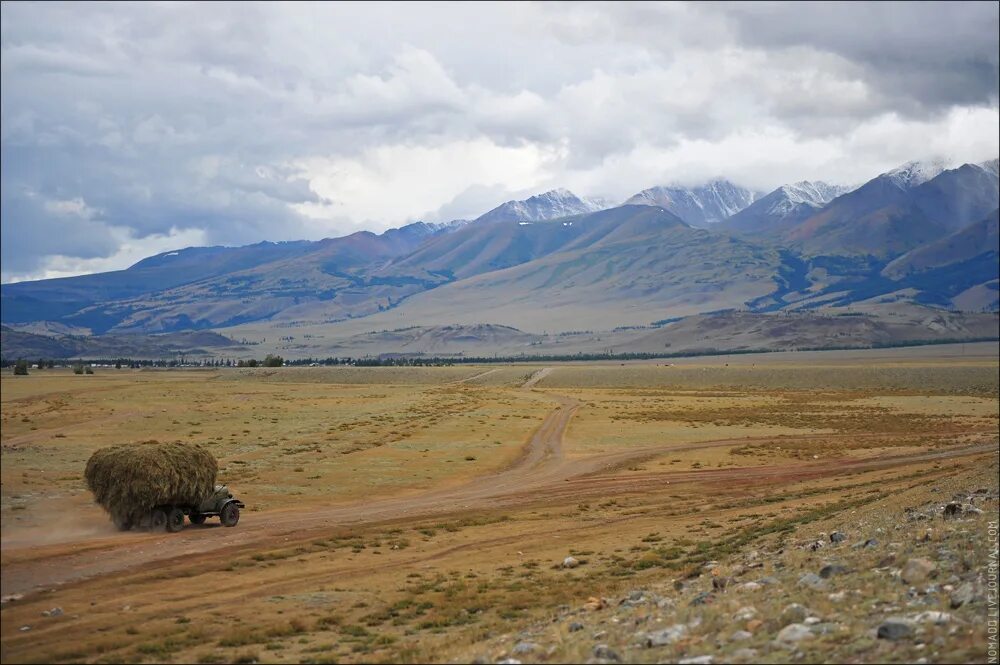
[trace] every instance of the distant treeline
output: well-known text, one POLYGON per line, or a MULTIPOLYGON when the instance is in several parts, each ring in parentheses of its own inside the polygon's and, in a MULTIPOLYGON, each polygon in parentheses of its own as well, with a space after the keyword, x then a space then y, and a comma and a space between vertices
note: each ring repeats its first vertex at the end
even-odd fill
MULTIPOLYGON (((108 359, 38 360, 40 367, 67 367, 82 364, 120 368, 235 367, 324 366, 348 365, 363 367, 394 366, 445 366, 461 364, 501 364, 523 362, 624 361, 682 358, 711 356, 759 354, 787 351, 797 352, 878 349, 934 345, 1000 341, 998 337, 976 337, 972 338, 948 338, 877 343, 865 345, 791 347, 786 349, 744 349, 728 350, 712 348, 673 352, 647 352, 552 354, 532 354, 481 356, 399 356, 387 355, 375 357, 334 357, 285 360, 280 356, 268 354, 264 360, 250 359, 220 359, 214 358, 157 360, 120 358, 108 359)), ((0 367, 9 367, 24 359, 0 358, 0 367)))
MULTIPOLYGON (((287 366, 334 365, 377 366, 436 366, 462 364, 479 364, 528 362, 617 361, 665 359, 710 356, 758 354, 771 353, 776 349, 751 349, 723 350, 711 348, 681 352, 649 352, 550 354, 443 357, 390 356, 366 358, 337 358, 329 357, 321 359, 308 358, 285 362, 287 366)), ((796 347, 777 351, 816 351, 856 350, 995 341, 1000 341, 998 337, 978 337, 965 339, 954 338, 877 343, 871 345, 796 347)))

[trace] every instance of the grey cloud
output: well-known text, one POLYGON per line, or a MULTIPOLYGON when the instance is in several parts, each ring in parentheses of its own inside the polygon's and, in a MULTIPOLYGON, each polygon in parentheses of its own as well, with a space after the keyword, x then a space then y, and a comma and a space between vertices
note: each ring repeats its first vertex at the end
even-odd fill
MULTIPOLYGON (((686 141, 720 142, 735 132, 781 127, 805 139, 841 136, 864 121, 890 111, 924 120, 941 116, 957 104, 997 107, 997 3, 818 4, 620 4, 301 4, 3 3, 0 39, 3 56, 2 189, 4 257, 27 273, 48 254, 65 251, 81 256, 115 252, 108 227, 123 227, 139 238, 176 229, 203 229, 212 242, 235 243, 328 235, 362 219, 307 220, 294 206, 325 203, 293 165, 306 158, 353 158, 384 145, 434 146, 484 138, 506 147, 533 145, 564 155, 544 185, 562 185, 638 150, 670 152, 686 141), (82 199, 96 212, 84 222, 70 221, 34 202, 27 193, 49 200, 82 199), (56 230, 67 224, 65 247, 25 228, 56 230)), ((510 194, 502 183, 472 183, 451 201, 440 201, 440 218, 475 216, 510 194)), ((378 220, 387 227, 406 220, 378 220)))

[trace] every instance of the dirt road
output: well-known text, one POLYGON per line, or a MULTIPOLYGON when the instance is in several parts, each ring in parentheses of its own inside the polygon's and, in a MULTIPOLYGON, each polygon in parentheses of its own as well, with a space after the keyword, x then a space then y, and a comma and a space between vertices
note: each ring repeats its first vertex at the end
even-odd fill
MULTIPOLYGON (((3 552, 3 594, 26 593, 36 589, 207 553, 304 540, 339 527, 462 513, 485 509, 500 509, 588 497, 620 495, 681 483, 769 484, 902 466, 926 461, 997 452, 996 442, 986 441, 972 445, 875 458, 833 458, 804 463, 787 463, 753 467, 618 474, 617 469, 665 453, 738 445, 770 439, 728 439, 685 445, 656 445, 569 461, 563 454, 563 436, 580 403, 571 397, 545 393, 556 404, 528 441, 521 456, 507 467, 457 487, 366 502, 315 507, 302 511, 275 511, 246 514, 237 529, 225 529, 213 524, 187 528, 180 534, 125 533, 101 538, 87 538, 47 545, 5 545, 3 552)), ((548 367, 533 374, 521 388, 530 391, 549 373, 548 367)), ((838 436, 825 434, 827 440, 838 436)))

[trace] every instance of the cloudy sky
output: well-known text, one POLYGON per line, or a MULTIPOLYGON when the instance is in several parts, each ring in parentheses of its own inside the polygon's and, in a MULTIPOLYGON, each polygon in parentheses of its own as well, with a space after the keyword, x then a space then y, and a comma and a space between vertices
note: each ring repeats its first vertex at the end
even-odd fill
POLYGON ((943 157, 959 164, 998 156, 998 3, 684 4, 246 4, 3 3, 2 7, 2 186, 0 206, 3 282, 124 268, 146 255, 186 246, 329 237, 364 229, 380 230, 420 219, 434 221, 475 216, 504 201, 557 187, 618 200, 653 184, 692 183, 719 175, 763 191, 802 178, 854 184, 911 159, 943 157))

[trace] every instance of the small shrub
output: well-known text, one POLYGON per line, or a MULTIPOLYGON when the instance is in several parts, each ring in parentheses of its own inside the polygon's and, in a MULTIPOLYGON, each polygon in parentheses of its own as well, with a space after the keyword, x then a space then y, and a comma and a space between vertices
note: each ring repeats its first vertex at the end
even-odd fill
POLYGON ((84 368, 82 364, 73 364, 72 369, 73 373, 77 375, 82 375, 84 372, 84 368))
POLYGON ((27 362, 23 359, 18 359, 15 364, 14 369, 14 375, 19 375, 24 376, 28 375, 28 369, 27 362))

